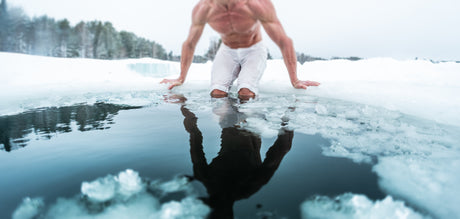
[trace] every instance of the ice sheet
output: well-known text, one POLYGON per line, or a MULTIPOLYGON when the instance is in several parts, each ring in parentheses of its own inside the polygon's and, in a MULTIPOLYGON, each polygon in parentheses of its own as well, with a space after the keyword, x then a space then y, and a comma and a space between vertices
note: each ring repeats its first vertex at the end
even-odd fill
POLYGON ((428 211, 437 218, 452 218, 460 215, 460 211, 456 205, 460 200, 460 177, 457 173, 460 169, 460 131, 459 127, 442 124, 379 107, 332 99, 302 96, 294 96, 290 98, 273 96, 262 101, 272 101, 279 104, 269 106, 255 102, 240 106, 244 111, 265 112, 266 119, 247 119, 246 127, 263 135, 273 135, 273 131, 278 129, 281 123, 281 118, 285 117, 289 118, 289 127, 299 132, 307 134, 318 134, 330 140, 330 145, 323 145, 323 155, 348 158, 356 162, 366 162, 374 165, 373 169, 379 177, 379 184, 382 189, 392 196, 417 207, 428 211))

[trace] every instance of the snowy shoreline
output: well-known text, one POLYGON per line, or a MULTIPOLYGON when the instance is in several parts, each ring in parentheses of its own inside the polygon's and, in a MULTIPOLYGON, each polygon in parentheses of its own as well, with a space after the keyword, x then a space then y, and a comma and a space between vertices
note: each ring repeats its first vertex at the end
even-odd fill
MULTIPOLYGON (((460 113, 460 76, 460 64, 452 62, 434 64, 423 60, 399 61, 389 58, 376 58, 357 61, 340 60, 308 62, 303 65, 298 65, 299 79, 319 81, 323 84, 319 87, 311 87, 306 91, 293 89, 290 85, 283 60, 269 60, 267 69, 260 83, 260 97, 275 95, 307 95, 348 101, 380 107, 450 125, 460 126, 460 117, 456 116, 460 113)), ((1 78, 0 85, 0 115, 10 115, 41 107, 58 106, 105 101, 124 104, 148 105, 152 99, 150 95, 154 93, 159 95, 168 92, 165 85, 158 84, 165 77, 172 78, 177 77, 180 67, 180 63, 149 59, 105 60, 56 58, 7 53, 0 53, 1 78), (134 98, 129 96, 142 96, 134 98)), ((211 63, 192 65, 186 83, 175 91, 190 92, 208 98, 211 63)))

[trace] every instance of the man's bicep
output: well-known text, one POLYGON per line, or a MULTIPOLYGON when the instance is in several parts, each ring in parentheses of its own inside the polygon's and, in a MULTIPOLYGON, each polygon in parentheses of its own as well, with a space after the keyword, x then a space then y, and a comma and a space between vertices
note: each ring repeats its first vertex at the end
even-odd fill
POLYGON ((192 22, 186 42, 187 43, 192 46, 195 46, 200 38, 202 34, 207 21, 206 22, 207 13, 209 9, 206 5, 200 2, 194 8, 192 12, 192 22))
POLYGON ((287 38, 288 38, 281 24, 277 19, 276 21, 264 22, 262 22, 262 26, 263 26, 265 31, 267 34, 271 39, 273 41, 279 46, 281 46, 283 41, 287 38))

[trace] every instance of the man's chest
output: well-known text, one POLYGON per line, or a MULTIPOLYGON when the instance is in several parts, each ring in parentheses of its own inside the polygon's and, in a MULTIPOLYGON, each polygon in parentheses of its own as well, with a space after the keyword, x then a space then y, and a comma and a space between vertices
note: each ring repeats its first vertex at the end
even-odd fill
POLYGON ((210 12, 208 19, 208 24, 215 30, 220 33, 225 35, 228 34, 243 34, 251 32, 255 30, 257 26, 258 22, 255 18, 253 14, 247 6, 243 5, 229 10, 219 9, 215 9, 210 12))

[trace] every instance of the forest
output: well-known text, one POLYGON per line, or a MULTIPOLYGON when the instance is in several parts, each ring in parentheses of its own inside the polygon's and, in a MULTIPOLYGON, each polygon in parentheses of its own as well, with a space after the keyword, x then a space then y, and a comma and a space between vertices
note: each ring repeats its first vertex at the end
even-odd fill
MULTIPOLYGON (((155 42, 135 35, 134 33, 125 31, 117 31, 110 22, 95 21, 85 22, 81 21, 73 27, 67 19, 57 20, 47 16, 43 16, 31 18, 26 15, 21 8, 8 8, 6 0, 2 0, 0 11, 0 51, 58 57, 63 57, 74 58, 72 57, 103 59, 114 59, 137 58, 148 57, 166 60, 178 60, 180 57, 174 57, 172 52, 167 53, 163 46, 155 42)), ((197 57, 196 60, 202 60, 206 58, 197 57)))
MULTIPOLYGON (((167 52, 163 46, 151 40, 140 37, 131 32, 116 30, 112 23, 99 21, 80 22, 72 26, 67 19, 57 20, 46 15, 38 17, 29 18, 21 8, 8 8, 6 0, 2 0, 0 7, 0 51, 46 56, 70 58, 118 59, 135 58, 142 58, 147 57, 165 60, 179 61, 181 56, 175 55, 171 52, 167 52)), ((203 63, 214 59, 216 53, 221 43, 221 40, 211 40, 207 53, 203 55, 195 55, 193 62, 203 63)), ((302 53, 297 53, 297 60, 302 64, 306 62, 321 60, 328 60, 323 58, 310 56, 302 53)), ((346 59, 354 61, 362 59, 357 57, 350 57, 346 58, 334 57, 331 59, 346 59)), ((268 59, 273 58, 268 53, 268 59)))

